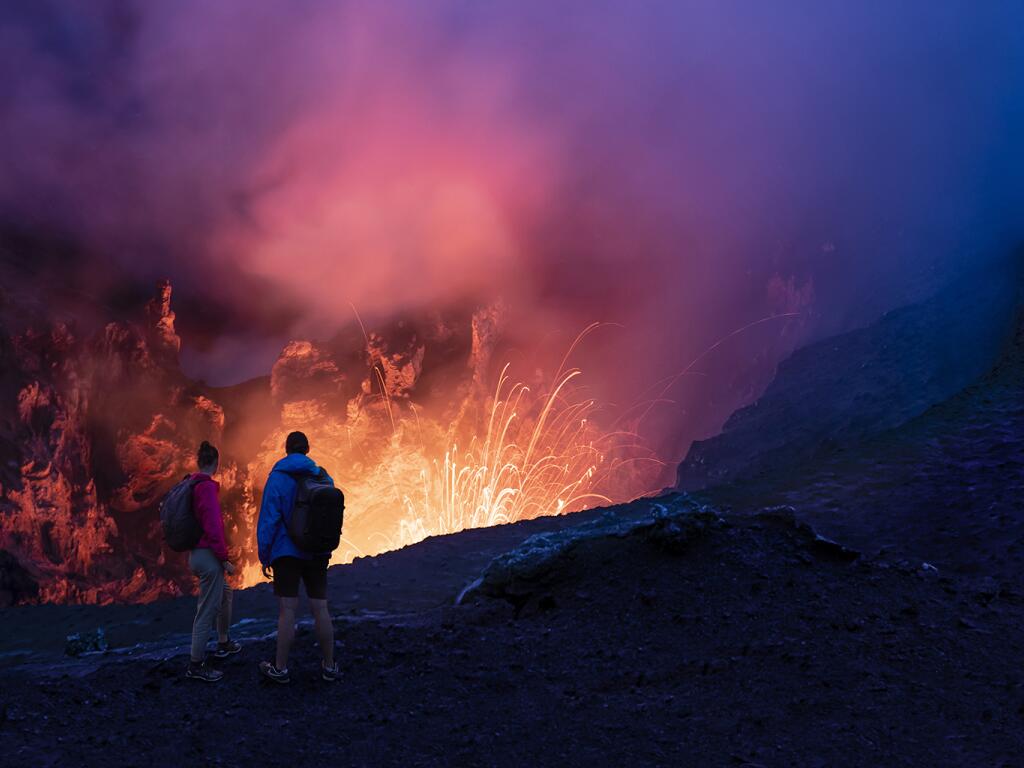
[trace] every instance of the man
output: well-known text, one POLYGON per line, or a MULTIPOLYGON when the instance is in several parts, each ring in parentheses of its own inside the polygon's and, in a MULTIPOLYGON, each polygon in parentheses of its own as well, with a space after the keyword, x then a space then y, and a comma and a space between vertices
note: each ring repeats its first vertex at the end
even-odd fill
POLYGON ((322 470, 307 456, 310 449, 306 434, 292 431, 287 437, 285 447, 287 455, 275 464, 265 485, 257 526, 258 552, 264 577, 273 578, 274 592, 278 598, 279 610, 276 660, 260 662, 260 671, 269 680, 284 684, 289 683, 288 659, 295 632, 295 620, 300 580, 304 583, 315 625, 317 641, 322 652, 321 677, 331 683, 339 678, 339 670, 334 658, 334 631, 326 600, 327 570, 331 553, 311 553, 300 550, 288 535, 288 526, 297 490, 298 483, 293 475, 317 476, 322 470))

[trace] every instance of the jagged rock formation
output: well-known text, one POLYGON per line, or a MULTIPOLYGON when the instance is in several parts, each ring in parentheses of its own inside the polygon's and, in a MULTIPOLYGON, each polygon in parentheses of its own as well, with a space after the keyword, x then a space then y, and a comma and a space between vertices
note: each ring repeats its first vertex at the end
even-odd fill
POLYGON ((168 483, 191 468, 194 447, 201 438, 217 440, 224 425, 223 409, 184 377, 177 364, 180 341, 175 333, 170 284, 161 281, 141 323, 111 322, 91 336, 82 336, 71 325, 36 320, 22 330, 0 329, 4 398, 0 437, 4 458, 0 482, 0 547, 7 552, 2 578, 23 585, 27 574, 39 589, 0 590, 5 600, 100 602, 115 600, 148 600, 161 595, 181 593, 182 558, 168 559, 157 536, 155 508, 168 483))
POLYGON ((302 340, 288 343, 273 366, 270 383, 272 394, 277 401, 284 403, 316 398, 347 401, 353 394, 348 376, 340 370, 337 362, 327 349, 310 341, 302 340))
MULTIPOLYGON (((0 603, 145 601, 193 589, 183 556, 162 547, 156 510, 161 497, 180 476, 193 469, 195 446, 205 438, 223 447, 220 476, 229 541, 250 581, 258 574, 253 537, 262 486, 290 430, 301 429, 311 436, 315 457, 344 483, 352 474, 366 479, 355 491, 367 498, 379 492, 393 466, 413 453, 400 439, 406 421, 420 418, 424 402, 451 421, 465 413, 465 399, 480 382, 497 338, 498 309, 423 315, 391 322, 372 333, 353 325, 325 342, 294 340, 285 347, 268 378, 217 390, 189 380, 181 370, 170 282, 160 281, 137 321, 113 321, 91 332, 26 313, 9 301, 0 305, 0 580, 0 603), (379 466, 381 474, 369 473, 367 466, 379 466)), ((381 506, 359 505, 347 519, 346 536, 356 555, 373 545, 372 536, 399 541, 401 500, 381 506)), ((444 438, 432 421, 417 426, 437 442, 444 438)))
POLYGON ((147 303, 146 307, 147 321, 147 342, 154 355, 162 359, 170 367, 176 367, 181 346, 181 341, 176 333, 174 325, 175 315, 171 308, 171 300, 172 288, 170 281, 163 280, 158 283, 156 296, 147 303))

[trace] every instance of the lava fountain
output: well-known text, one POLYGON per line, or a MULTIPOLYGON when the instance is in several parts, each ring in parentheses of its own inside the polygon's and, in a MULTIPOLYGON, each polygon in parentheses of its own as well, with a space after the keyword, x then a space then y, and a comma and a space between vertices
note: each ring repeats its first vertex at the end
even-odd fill
MULTIPOLYGON (((664 466, 633 430, 618 425, 602 426, 610 416, 583 384, 583 371, 565 366, 570 353, 596 325, 587 328, 575 341, 554 376, 531 385, 512 377, 512 363, 506 363, 488 385, 479 365, 457 408, 439 409, 416 404, 393 387, 396 372, 385 357, 374 364, 358 396, 346 404, 344 416, 310 400, 285 405, 281 426, 267 441, 251 476, 261 479, 277 457, 285 434, 293 428, 307 430, 313 447, 311 455, 329 470, 346 493, 346 521, 342 544, 331 560, 337 564, 395 549, 435 536, 625 501, 651 492, 664 466)), ((245 569, 243 581, 248 585, 263 580, 254 562, 245 569)), ((250 520, 256 515, 256 492, 250 495, 250 520)))
MULTIPOLYGON (((468 528, 492 526, 540 516, 561 514, 642 494, 638 488, 629 489, 637 474, 631 465, 646 460, 659 464, 655 458, 647 456, 636 436, 626 432, 605 432, 596 427, 591 417, 598 406, 593 399, 574 399, 571 386, 582 371, 572 370, 558 377, 549 393, 537 397, 522 383, 511 384, 506 364, 494 392, 485 405, 487 410, 486 429, 470 438, 468 447, 462 451, 454 440, 434 449, 444 457, 433 458, 414 474, 399 474, 388 468, 389 486, 377 497, 366 498, 370 508, 397 504, 403 511, 396 538, 380 534, 385 549, 403 546, 433 535, 451 533, 468 528)), ((430 446, 413 447, 412 455, 429 457, 430 446)), ((414 433, 422 434, 418 424, 411 425, 414 433)))

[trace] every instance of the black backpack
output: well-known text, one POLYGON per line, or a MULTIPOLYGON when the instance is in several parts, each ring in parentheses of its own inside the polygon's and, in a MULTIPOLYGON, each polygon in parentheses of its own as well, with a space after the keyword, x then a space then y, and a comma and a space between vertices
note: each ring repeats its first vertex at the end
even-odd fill
POLYGON ((160 502, 159 511, 161 524, 165 541, 172 550, 180 552, 194 549, 203 535, 203 530, 193 510, 193 490, 201 479, 187 475, 174 486, 160 502))
POLYGON ((293 472, 286 473, 296 481, 296 492, 288 527, 289 537, 300 550, 313 554, 321 554, 331 552, 339 546, 343 522, 345 504, 343 491, 335 487, 322 467, 318 475, 293 472))

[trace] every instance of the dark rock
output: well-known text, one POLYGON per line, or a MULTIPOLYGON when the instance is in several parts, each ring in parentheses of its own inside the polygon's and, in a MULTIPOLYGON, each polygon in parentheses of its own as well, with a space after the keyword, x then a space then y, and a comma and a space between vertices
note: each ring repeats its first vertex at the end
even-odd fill
POLYGON ((601 517, 587 523, 529 537, 518 547, 494 559, 484 570, 481 577, 466 587, 457 599, 457 603, 478 592, 487 596, 504 598, 520 607, 533 595, 561 577, 564 567, 571 559, 575 550, 584 544, 619 538, 636 537, 648 542, 658 549, 679 554, 714 529, 724 525, 724 521, 712 510, 683 495, 676 495, 659 501, 649 502, 649 513, 641 518, 620 516, 613 510, 606 511, 601 517))
POLYGON ((0 607, 33 601, 37 598, 39 590, 39 584, 11 552, 0 550, 0 607))
POLYGON ((814 555, 821 560, 843 563, 850 563, 858 559, 861 555, 858 551, 848 548, 823 536, 815 535, 814 539, 810 542, 809 547, 814 555))
MULTIPOLYGON (((818 560, 841 563, 851 563, 860 558, 861 553, 820 535, 806 522, 798 519, 795 508, 788 506, 777 506, 763 509, 755 514, 755 519, 773 527, 792 530, 804 548, 818 560)), ((810 561, 806 556, 797 555, 799 559, 807 565, 810 561)))
POLYGON ((163 363, 171 367, 177 367, 181 341, 175 330, 175 314, 171 307, 172 286, 169 280, 163 279, 156 284, 156 296, 146 304, 146 313, 148 321, 147 332, 147 339, 155 357, 160 358, 163 363))
POLYGON ((87 653, 105 652, 108 648, 108 643, 102 628, 98 628, 92 632, 76 633, 66 636, 65 655, 73 657, 77 657, 87 653))
POLYGON ((683 502, 683 506, 656 505, 653 523, 638 530, 656 547, 672 554, 682 554, 695 542, 700 540, 712 530, 723 526, 725 521, 709 508, 696 506, 689 502, 683 502))
POLYGON ((997 357, 1007 330, 1012 326, 1017 295, 1013 281, 983 273, 959 281, 930 300, 888 313, 871 326, 817 342, 801 349, 779 364, 777 374, 760 399, 730 416, 718 436, 694 443, 678 469, 677 489, 692 491, 760 473, 796 468, 804 462, 903 424, 961 389, 986 370, 997 357))

